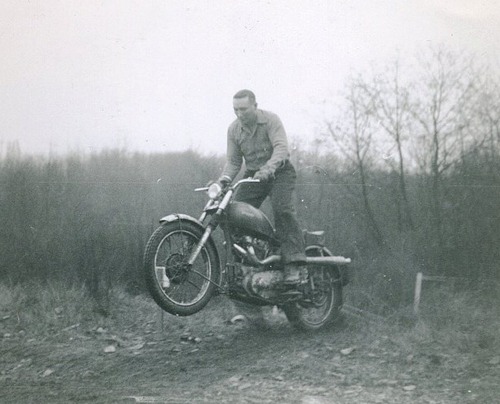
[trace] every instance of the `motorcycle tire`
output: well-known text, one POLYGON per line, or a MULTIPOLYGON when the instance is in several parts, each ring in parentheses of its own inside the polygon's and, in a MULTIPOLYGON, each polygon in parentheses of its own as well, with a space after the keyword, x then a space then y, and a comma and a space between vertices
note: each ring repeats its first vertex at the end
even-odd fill
POLYGON ((216 248, 211 239, 205 244, 192 266, 187 265, 187 261, 193 249, 198 243, 202 236, 204 231, 202 227, 190 222, 180 220, 163 224, 154 231, 147 244, 144 256, 144 266, 146 285, 148 290, 155 301, 162 309, 171 314, 181 316, 189 316, 199 311, 205 307, 215 292, 220 278, 220 267, 216 248))
MULTIPOLYGON (((297 329, 308 332, 315 331, 333 324, 339 320, 341 315, 340 311, 342 304, 342 285, 337 268, 318 265, 308 267, 309 275, 315 286, 315 290, 314 297, 311 302, 295 302, 283 306, 283 310, 290 323, 297 329)), ((330 255, 326 250, 321 247, 309 247, 306 251, 306 256, 321 256, 330 255)))

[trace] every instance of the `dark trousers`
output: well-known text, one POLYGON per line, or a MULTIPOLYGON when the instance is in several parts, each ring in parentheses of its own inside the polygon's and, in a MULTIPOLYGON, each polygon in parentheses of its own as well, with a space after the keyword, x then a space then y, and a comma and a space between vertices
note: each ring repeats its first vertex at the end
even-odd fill
MULTIPOLYGON (((301 264, 305 263, 306 258, 305 253, 305 246, 302 231, 298 223, 295 210, 293 203, 293 196, 295 192, 296 177, 296 172, 292 164, 287 160, 282 166, 276 170, 274 179, 266 183, 244 184, 238 189, 235 200, 248 203, 257 208, 259 208, 267 196, 270 196, 272 206, 277 237, 281 243, 281 247, 283 263, 287 264, 292 262, 301 264)), ((253 177, 256 171, 248 170, 244 173, 244 178, 253 177)))

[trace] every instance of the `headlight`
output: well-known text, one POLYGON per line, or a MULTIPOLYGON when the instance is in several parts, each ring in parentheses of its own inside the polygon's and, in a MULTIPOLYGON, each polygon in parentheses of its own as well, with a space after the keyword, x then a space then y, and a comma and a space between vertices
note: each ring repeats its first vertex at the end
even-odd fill
POLYGON ((214 199, 218 196, 222 189, 220 185, 218 183, 214 183, 209 186, 207 193, 210 199, 214 199))

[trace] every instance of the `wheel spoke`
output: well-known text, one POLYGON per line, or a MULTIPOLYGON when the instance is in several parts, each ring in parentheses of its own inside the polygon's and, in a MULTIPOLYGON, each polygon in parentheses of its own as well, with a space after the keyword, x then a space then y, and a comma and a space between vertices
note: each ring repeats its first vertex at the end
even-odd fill
POLYGON ((193 270, 192 268, 191 272, 198 275, 199 276, 205 280, 209 282, 211 282, 210 278, 204 275, 196 270, 193 270))
POLYGON ((201 286, 200 286, 189 280, 187 280, 187 283, 191 284, 194 287, 198 290, 201 290, 202 289, 201 286))

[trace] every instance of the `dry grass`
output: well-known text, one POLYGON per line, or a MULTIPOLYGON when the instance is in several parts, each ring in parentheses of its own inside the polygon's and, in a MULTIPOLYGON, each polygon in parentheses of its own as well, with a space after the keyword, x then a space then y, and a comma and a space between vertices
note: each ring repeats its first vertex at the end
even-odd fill
MULTIPOLYGON (((11 286, 0 284, 0 333, 0 337, 5 334, 19 334, 24 337, 37 339, 56 337, 67 329, 77 328, 81 332, 86 332, 100 327, 112 330, 118 333, 155 331, 158 327, 161 311, 147 295, 132 296, 121 288, 113 288, 108 291, 109 302, 104 313, 100 303, 93 299, 83 286, 69 286, 59 281, 41 286, 35 284, 11 286)), ((189 317, 180 318, 163 313, 163 327, 166 332, 170 329, 208 328, 221 326, 237 313, 228 299, 218 297, 213 299, 211 303, 201 312, 189 317)))
MULTIPOLYGON (((102 327, 125 330, 139 329, 146 324, 155 325, 159 318, 159 308, 146 296, 133 297, 120 288, 109 290, 110 301, 107 315, 103 316, 96 303, 89 295, 83 287, 74 286, 70 287, 61 283, 53 283, 45 286, 29 285, 20 285, 12 287, 0 284, 0 317, 5 326, 9 323, 9 330, 23 333, 34 338, 55 335, 63 329, 77 325, 83 329, 102 327)), ((419 318, 413 318, 409 307, 397 310, 385 321, 370 325, 370 329, 377 328, 381 333, 390 335, 404 350, 411 351, 436 347, 444 347, 457 353, 500 348, 500 306, 497 294, 492 290, 485 294, 484 290, 460 290, 442 286, 438 287, 426 287, 422 296, 419 318)), ((164 328, 208 328, 221 326, 237 313, 232 303, 224 297, 217 297, 202 312, 187 318, 177 318, 168 314, 164 314, 164 328)))
POLYGON ((90 296, 84 287, 78 286, 70 286, 59 282, 55 282, 41 286, 36 284, 26 284, 9 287, 5 285, 0 285, 0 312, 5 324, 5 328, 9 328, 9 333, 16 332, 31 338, 48 337, 58 335, 62 330, 73 327, 79 327, 83 329, 90 328, 116 326, 123 323, 127 318, 141 318, 145 311, 143 305, 137 303, 142 299, 135 299, 121 290, 110 290, 110 316, 102 316, 98 305, 90 296))

